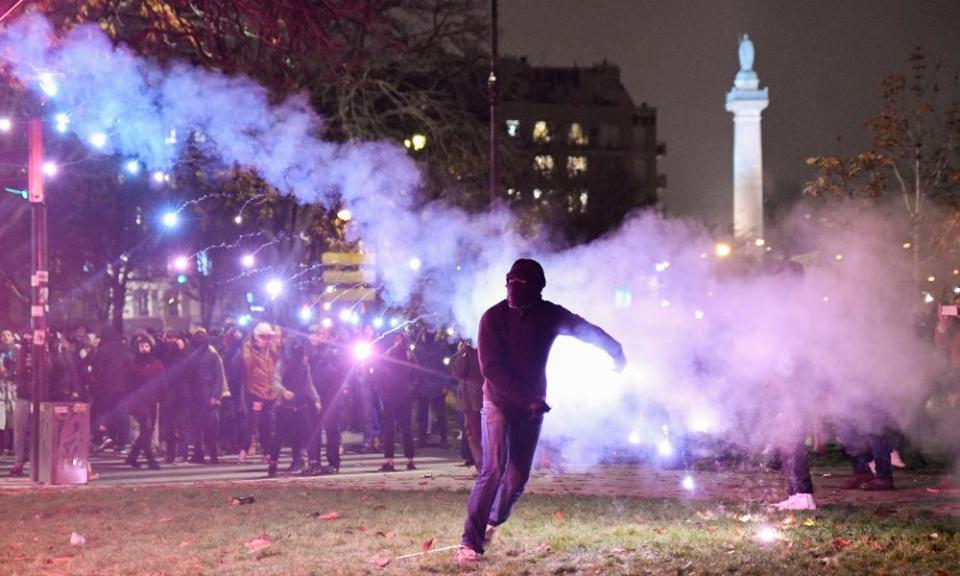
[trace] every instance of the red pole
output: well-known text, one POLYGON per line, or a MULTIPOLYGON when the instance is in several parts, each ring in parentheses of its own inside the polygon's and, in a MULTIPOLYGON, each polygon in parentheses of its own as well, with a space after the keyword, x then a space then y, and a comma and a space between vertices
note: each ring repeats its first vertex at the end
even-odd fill
POLYGON ((40 439, 40 404, 48 400, 46 359, 47 305, 49 294, 47 265, 45 200, 43 186, 43 126, 40 118, 30 118, 28 126, 29 158, 28 167, 28 199, 31 207, 32 227, 32 267, 31 284, 32 290, 31 323, 33 335, 32 368, 33 404, 32 425, 31 478, 35 481, 39 481, 40 439))

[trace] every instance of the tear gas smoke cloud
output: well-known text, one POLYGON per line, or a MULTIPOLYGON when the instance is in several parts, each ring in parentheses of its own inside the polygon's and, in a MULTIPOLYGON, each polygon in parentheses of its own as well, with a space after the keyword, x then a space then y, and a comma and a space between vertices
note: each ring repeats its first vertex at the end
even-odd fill
POLYGON ((517 235, 507 212, 469 215, 437 202, 415 210, 419 173, 402 148, 388 143, 324 143, 322 121, 299 95, 272 106, 264 89, 249 80, 178 64, 160 67, 111 42, 98 28, 82 25, 58 40, 42 17, 29 14, 16 21, 0 36, 0 48, 23 83, 50 94, 51 75, 56 84, 54 107, 70 115, 69 124, 57 123, 86 142, 92 134, 107 134, 102 151, 139 159, 145 170, 167 170, 175 164, 188 137, 224 164, 250 166, 276 188, 296 194, 300 200, 328 205, 340 197, 353 214, 351 229, 376 255, 387 300, 401 306, 420 285, 426 308, 454 318, 464 333, 474 334, 481 312, 504 296, 504 273, 519 254, 540 258, 548 272, 545 296, 599 324, 623 343, 631 365, 617 376, 603 353, 574 341, 560 340, 551 359, 550 401, 555 410, 546 420, 545 439, 564 446, 572 459, 590 462, 610 448, 634 441, 671 453, 675 436, 686 431, 712 431, 754 446, 799 440, 812 413, 878 423, 879 413, 902 423, 923 393, 920 386, 929 356, 913 334, 908 315, 916 296, 897 239, 901 237, 887 220, 857 217, 826 235, 802 217, 790 223, 791 241, 822 257, 802 275, 718 276, 711 256, 713 241, 698 225, 648 214, 631 217, 618 232, 591 244, 560 252, 532 246, 517 235), (844 252, 841 262, 822 256, 844 252))

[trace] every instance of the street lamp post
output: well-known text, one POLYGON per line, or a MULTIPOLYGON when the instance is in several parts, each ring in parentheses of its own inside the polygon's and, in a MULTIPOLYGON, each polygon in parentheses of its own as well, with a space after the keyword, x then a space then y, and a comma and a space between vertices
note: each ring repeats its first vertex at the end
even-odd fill
POLYGON ((39 481, 40 439, 40 403, 48 400, 46 350, 47 314, 47 304, 49 296, 47 261, 47 230, 46 211, 43 184, 43 142, 42 123, 39 118, 31 118, 28 123, 29 160, 28 165, 28 199, 31 207, 32 237, 32 265, 31 284, 32 292, 31 315, 31 326, 33 334, 32 367, 33 407, 32 426, 33 434, 31 452, 31 477, 33 481, 39 481))
POLYGON ((498 49, 498 0, 491 0, 491 14, 490 33, 491 47, 490 70, 488 81, 490 108, 490 190, 491 206, 496 206, 500 199, 500 170, 498 148, 498 111, 499 91, 497 73, 498 49))

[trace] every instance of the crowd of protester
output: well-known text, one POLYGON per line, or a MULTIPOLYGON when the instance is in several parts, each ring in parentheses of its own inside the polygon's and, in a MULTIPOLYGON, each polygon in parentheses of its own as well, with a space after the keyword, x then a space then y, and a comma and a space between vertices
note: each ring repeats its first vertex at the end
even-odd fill
MULTIPOLYGON (((384 454, 381 472, 394 471, 394 443, 399 429, 408 471, 414 469, 415 448, 432 445, 449 448, 450 421, 461 422, 461 454, 467 467, 479 463, 479 414, 482 382, 475 349, 468 343, 417 324, 380 334, 347 326, 312 326, 306 332, 282 329, 261 321, 248 330, 229 321, 222 329, 160 334, 149 330, 124 339, 110 331, 95 334, 81 328, 65 334, 49 331, 47 362, 50 402, 89 402, 91 417, 91 450, 124 457, 131 467, 156 469, 181 462, 217 465, 222 455, 235 454, 239 463, 266 464, 268 476, 277 476, 280 452, 288 447, 293 458, 285 473, 309 475, 338 474, 343 450, 341 429, 351 429, 364 437, 356 451, 384 454), (456 394, 456 405, 466 415, 454 414, 450 396, 456 394), (356 355, 356 345, 368 346, 368 354, 356 355)), ((0 331, 0 451, 12 451, 15 459, 10 475, 22 476, 29 456, 33 394, 32 332, 0 331)))
MULTIPOLYGON (((95 334, 82 328, 65 333, 50 331, 46 339, 49 401, 81 401, 91 405, 91 449, 123 456, 131 467, 154 469, 184 461, 217 465, 224 454, 236 455, 238 462, 266 465, 268 476, 277 476, 280 452, 288 449, 293 457, 285 473, 309 475, 338 474, 343 450, 341 430, 353 430, 362 441, 351 449, 384 455, 379 471, 415 470, 416 448, 431 445, 449 448, 454 425, 460 430, 460 452, 465 464, 479 468, 482 461, 481 424, 484 379, 474 345, 420 324, 378 333, 369 326, 360 330, 349 325, 313 326, 305 331, 287 330, 260 321, 250 329, 228 322, 222 329, 160 334, 149 330, 123 339, 108 330, 95 334), (400 444, 405 462, 397 466, 395 444, 400 444), (370 347, 365 354, 356 354, 360 342, 370 347)), ((0 451, 15 455, 11 475, 22 475, 29 456, 32 404, 32 331, 1 330, 0 335, 0 451)), ((893 419, 871 418, 871 425, 834 426, 833 434, 850 460, 853 472, 844 487, 854 489, 893 490, 893 469, 903 465, 899 450, 911 440, 888 424, 893 419)), ((952 309, 938 307, 917 331, 943 352, 944 369, 927 406, 936 408, 940 430, 953 430, 960 390, 960 318, 952 309)), ((814 423, 798 422, 793 440, 778 448, 791 497, 779 505, 788 509, 814 507, 805 440, 814 423)), ((960 491, 951 475, 934 491, 960 491)), ((928 444, 920 437, 913 445, 928 444)))

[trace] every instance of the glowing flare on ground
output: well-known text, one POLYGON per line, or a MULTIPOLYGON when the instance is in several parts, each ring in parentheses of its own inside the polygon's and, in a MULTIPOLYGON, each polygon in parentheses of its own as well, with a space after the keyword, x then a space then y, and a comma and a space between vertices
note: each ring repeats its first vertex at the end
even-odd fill
POLYGON ((660 441, 657 445, 657 453, 662 457, 668 457, 674 455, 674 449, 672 445, 668 440, 665 439, 660 441))
POLYGON ((760 542, 765 544, 774 542, 782 539, 781 533, 775 528, 771 526, 765 525, 760 527, 756 535, 756 539, 760 542))

